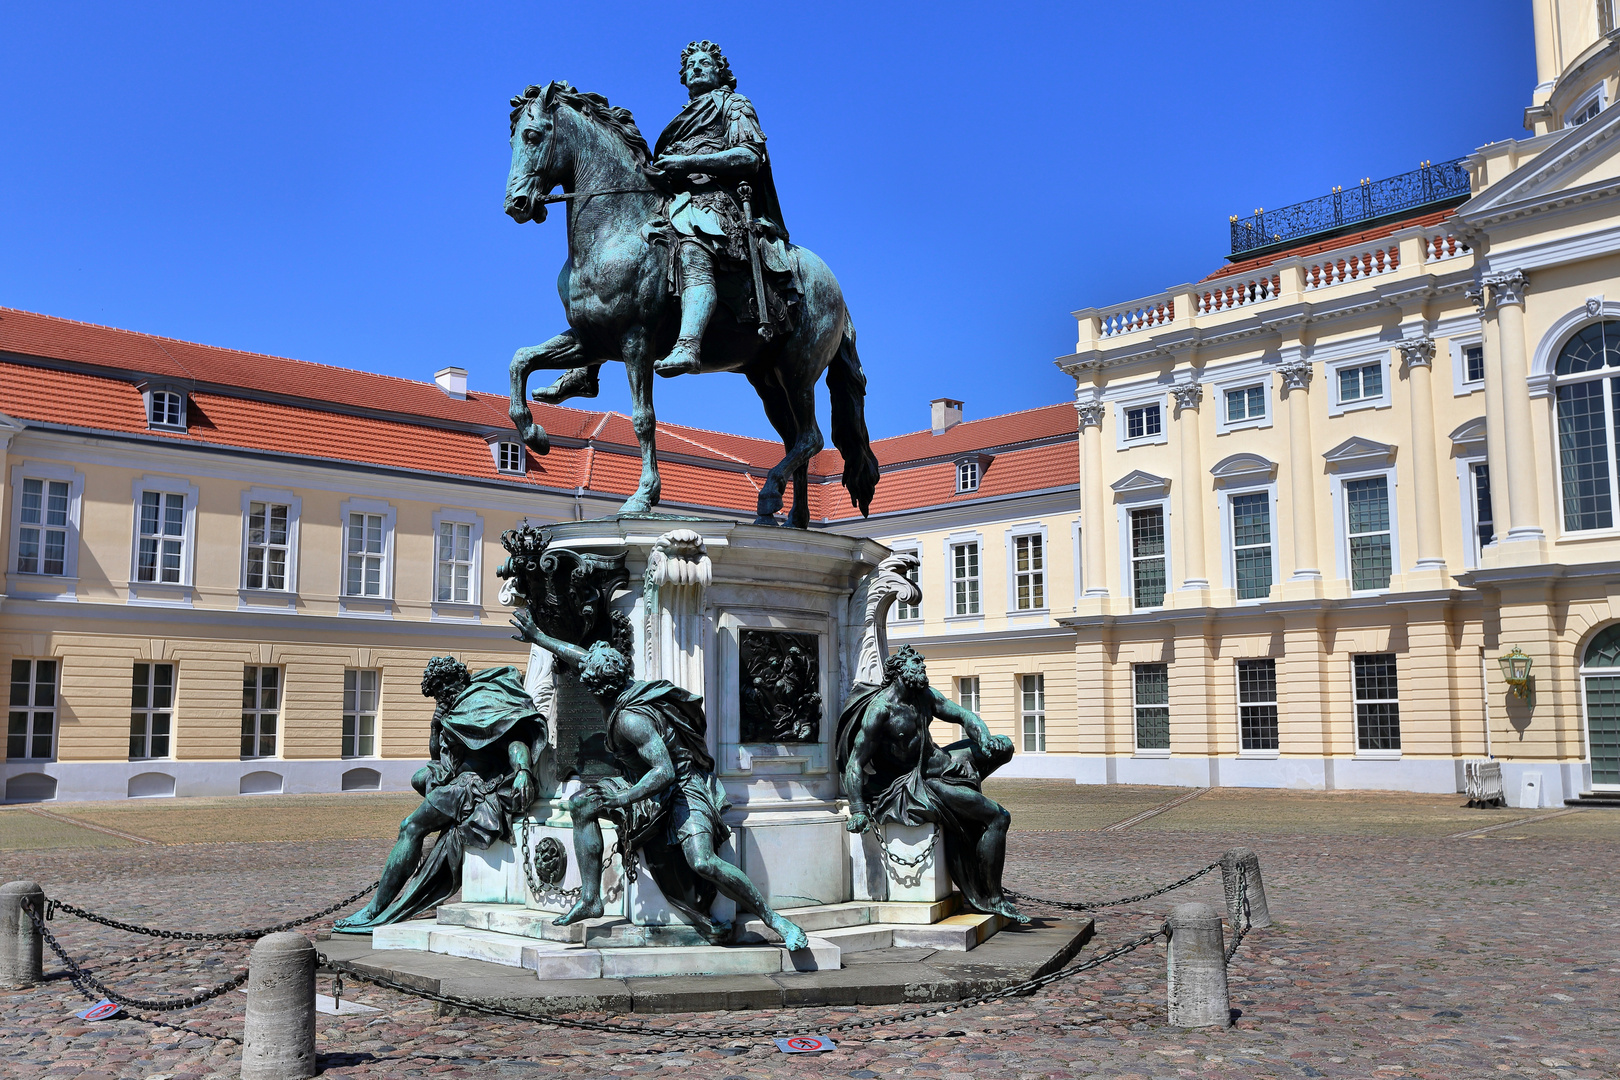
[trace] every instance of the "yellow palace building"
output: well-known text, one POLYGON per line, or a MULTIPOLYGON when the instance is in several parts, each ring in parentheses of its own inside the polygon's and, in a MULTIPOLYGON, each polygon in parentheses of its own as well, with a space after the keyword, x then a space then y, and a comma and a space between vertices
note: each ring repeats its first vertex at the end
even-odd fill
POLYGON ((1058 362, 1076 381, 1084 529, 1082 596, 1063 624, 1075 632, 1077 696, 1098 706, 1080 715, 1074 775, 1086 781, 1461 791, 1467 759, 1497 759, 1510 804, 1541 805, 1620 789, 1620 213, 1620 109, 1615 109, 1620 41, 1608 0, 1534 0, 1538 78, 1522 139, 1493 143, 1466 157, 1233 221, 1231 263, 1206 279, 1127 303, 1079 311, 1076 351, 1058 362))

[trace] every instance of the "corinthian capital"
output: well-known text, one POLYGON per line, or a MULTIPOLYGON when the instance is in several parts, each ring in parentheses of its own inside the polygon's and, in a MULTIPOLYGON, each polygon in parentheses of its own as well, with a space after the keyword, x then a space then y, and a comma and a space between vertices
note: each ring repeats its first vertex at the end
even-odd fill
POLYGON ((1284 389, 1289 391, 1296 390, 1307 390, 1312 376, 1312 366, 1311 361, 1300 359, 1285 362, 1276 366, 1276 370, 1281 377, 1284 389))
POLYGON ((1195 410, 1199 407, 1203 394, 1202 384, 1195 382, 1170 386, 1169 392, 1174 399, 1178 411, 1187 410, 1195 410))
POLYGON ((1433 338, 1426 337, 1404 340, 1398 344, 1404 364, 1408 367, 1432 367, 1435 345, 1433 338))
POLYGON ((1528 276, 1520 269, 1485 275, 1481 283, 1489 289, 1492 302, 1498 306, 1506 304, 1522 305, 1529 285, 1528 276))
POLYGON ((1082 401, 1075 403, 1080 426, 1083 431, 1086 427, 1101 426, 1105 412, 1105 405, 1099 401, 1082 401))

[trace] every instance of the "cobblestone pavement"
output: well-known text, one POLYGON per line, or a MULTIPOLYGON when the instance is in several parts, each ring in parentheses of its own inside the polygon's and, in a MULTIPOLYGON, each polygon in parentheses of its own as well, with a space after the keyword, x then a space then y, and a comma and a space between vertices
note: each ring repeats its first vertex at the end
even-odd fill
MULTIPOLYGON (((1021 892, 1087 899, 1123 895, 1176 878, 1239 843, 1259 852, 1275 926, 1250 933, 1231 965, 1232 1005, 1242 1013, 1231 1029, 1184 1031, 1166 1025, 1163 947, 1143 950, 1030 997, 836 1039, 838 1051, 814 1057, 781 1055, 768 1040, 706 1042, 606 1035, 482 1017, 438 1017, 432 1003, 352 984, 345 995, 383 1009, 380 1014, 318 1018, 324 1076, 617 1077, 677 1068, 702 1077, 924 1077, 988 1080, 1105 1076, 1126 1080, 1214 1076, 1363 1078, 1620 1077, 1620 898, 1613 887, 1620 860, 1620 813, 1588 811, 1479 838, 1366 834, 1359 825, 1337 836, 1321 823, 1292 836, 1194 819, 1200 831, 1163 821, 1122 832, 1025 832, 1011 840, 1007 880, 1021 892)), ((24 850, 0 854, 0 880, 38 879, 52 895, 126 919, 180 929, 225 929, 270 922, 318 908, 370 881, 383 845, 373 839, 24 850)), ((30 991, 0 991, 0 1074, 27 1080, 183 1080, 237 1074, 244 998, 239 992, 155 1024, 134 1018, 91 1025, 71 1017, 83 1002, 60 976, 30 991)), ((241 970, 247 943, 199 945, 133 937, 59 915, 52 925, 74 955, 123 992, 143 996, 189 993, 241 970)), ((1200 898, 1219 905, 1219 876, 1213 874, 1177 894, 1101 915, 1091 953, 1158 925, 1174 903, 1200 898)), ((660 1027, 771 1025, 768 1013, 650 1017, 660 1027)), ((805 1025, 899 1010, 794 1010, 792 1021, 805 1025)), ((1366 819, 1346 800, 1318 815, 1366 819)), ((1517 820, 1521 811, 1464 819, 1482 824, 1517 820)))

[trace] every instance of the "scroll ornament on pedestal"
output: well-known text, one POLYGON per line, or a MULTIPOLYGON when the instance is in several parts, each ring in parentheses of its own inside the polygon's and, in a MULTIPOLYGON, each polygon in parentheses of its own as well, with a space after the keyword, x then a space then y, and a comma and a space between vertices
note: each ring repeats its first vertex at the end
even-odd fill
POLYGON ((854 678, 855 685, 880 685, 884 682, 883 667, 887 652, 886 622, 890 608, 897 600, 914 606, 922 601, 921 588, 908 577, 919 565, 918 557, 913 553, 897 552, 882 561, 877 569, 866 581, 864 624, 854 678))

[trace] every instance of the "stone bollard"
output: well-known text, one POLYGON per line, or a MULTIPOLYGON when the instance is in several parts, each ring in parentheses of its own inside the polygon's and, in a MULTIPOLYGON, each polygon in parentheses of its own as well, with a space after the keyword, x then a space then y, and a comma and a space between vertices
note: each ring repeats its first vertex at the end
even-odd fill
POLYGON ((41 916, 44 911, 44 892, 39 884, 29 881, 16 881, 0 886, 0 987, 21 989, 34 985, 42 979, 43 940, 25 910, 25 905, 41 916))
POLYGON ((1224 939, 1221 918, 1209 904, 1193 902, 1177 906, 1169 917, 1168 982, 1169 1021, 1174 1025, 1184 1027, 1227 1026, 1230 1022, 1224 939))
POLYGON ((1222 855, 1221 866, 1227 908, 1234 934, 1243 927, 1260 928, 1272 926, 1257 855, 1248 848, 1234 848, 1222 855), (1248 908, 1247 925, 1244 921, 1244 913, 1239 909, 1240 897, 1239 889, 1240 875, 1246 880, 1243 898, 1248 908))
POLYGON ((254 945, 249 956, 249 973, 241 1075, 244 1080, 303 1080, 316 1074, 315 1027, 315 981, 318 958, 313 944, 300 933, 285 932, 267 935, 254 945))

